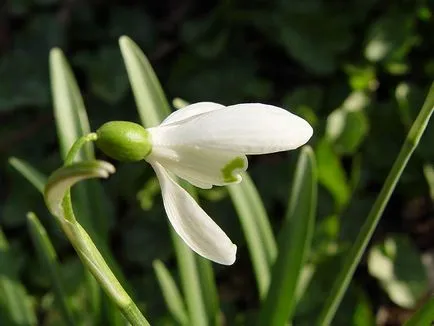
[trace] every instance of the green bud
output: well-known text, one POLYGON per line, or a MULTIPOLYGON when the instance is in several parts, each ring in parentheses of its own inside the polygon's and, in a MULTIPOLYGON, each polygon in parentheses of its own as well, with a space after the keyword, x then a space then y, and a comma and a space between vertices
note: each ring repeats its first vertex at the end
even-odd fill
POLYGON ((114 121, 103 124, 96 132, 97 136, 96 145, 103 152, 110 157, 120 161, 129 162, 143 160, 146 156, 150 154, 152 147, 148 131, 140 125, 132 122, 122 121, 114 121))

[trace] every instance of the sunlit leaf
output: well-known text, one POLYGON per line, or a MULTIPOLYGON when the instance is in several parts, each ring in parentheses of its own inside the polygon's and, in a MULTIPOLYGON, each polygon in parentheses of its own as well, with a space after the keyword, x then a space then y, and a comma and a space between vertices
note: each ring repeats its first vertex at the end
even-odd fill
POLYGON ((407 237, 401 236, 387 237, 383 244, 373 247, 370 252, 368 258, 368 267, 370 274, 377 278, 384 289, 388 294, 391 300, 398 305, 407 308, 413 308, 421 297, 424 295, 428 286, 427 276, 421 261, 419 254, 414 246, 407 237))

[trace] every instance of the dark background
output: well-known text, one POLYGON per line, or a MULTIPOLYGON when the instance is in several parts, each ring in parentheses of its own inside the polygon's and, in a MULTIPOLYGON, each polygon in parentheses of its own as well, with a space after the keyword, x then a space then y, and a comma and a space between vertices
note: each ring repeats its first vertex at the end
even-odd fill
MULTIPOLYGON (((320 182, 318 221, 312 260, 325 271, 321 284, 329 284, 339 267, 339 260, 357 233, 380 189, 434 77, 433 2, 418 0, 385 1, 373 0, 330 1, 312 0, 195 1, 191 0, 168 1, 3 0, 0 4, 0 224, 17 256, 17 270, 36 307, 42 324, 50 325, 50 315, 55 308, 43 302, 50 293, 50 282, 34 254, 26 226, 25 213, 30 210, 36 211, 52 238, 67 275, 73 280, 70 291, 74 294, 82 282, 82 274, 78 260, 46 210, 41 196, 6 161, 11 156, 24 158, 47 175, 61 164, 52 110, 48 66, 49 49, 56 46, 64 51, 79 82, 93 130, 108 120, 138 120, 126 72, 117 42, 120 35, 127 35, 137 42, 151 62, 169 99, 179 97, 189 102, 214 101, 227 105, 236 103, 258 101, 282 106, 304 117, 314 126, 315 134, 311 143, 317 156, 320 182)), ((139 300, 146 305, 146 315, 157 324, 171 324, 151 267, 153 259, 162 259, 172 268, 176 267, 166 221, 154 175, 144 163, 117 165, 118 173, 103 185, 113 213, 108 222, 112 250, 128 278, 139 290, 139 300)), ((381 243, 384 238, 398 233, 409 237, 416 257, 434 247, 434 229, 432 201, 423 168, 433 162, 434 127, 430 126, 404 173, 372 242, 381 243)), ((224 187, 200 193, 205 210, 217 220, 239 246, 239 261, 230 269, 215 266, 222 304, 228 315, 229 322, 254 313, 259 304, 251 265, 237 218, 224 187)), ((250 170, 277 232, 287 206, 292 170, 296 156, 296 152, 256 157, 250 160, 250 170)), ((344 302, 352 309, 341 309, 337 325, 363 325, 354 321, 354 303, 363 299, 372 316, 385 312, 389 325, 399 325, 409 312, 393 303, 383 286, 370 274, 364 258, 354 280, 355 294, 344 302)), ((312 289, 298 315, 301 323, 325 299, 312 289)))

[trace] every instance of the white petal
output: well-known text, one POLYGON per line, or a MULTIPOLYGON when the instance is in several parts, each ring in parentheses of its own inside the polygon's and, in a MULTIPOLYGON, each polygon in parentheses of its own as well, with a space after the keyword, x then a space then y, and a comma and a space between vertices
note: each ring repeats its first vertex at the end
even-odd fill
MULTIPOLYGON (((238 153, 190 146, 178 146, 175 148, 160 147, 154 143, 152 152, 147 159, 149 161, 156 161, 178 176, 196 186, 204 189, 208 189, 215 185, 221 186, 230 184, 239 183, 242 179, 240 173, 247 170, 248 162, 246 156, 238 153)), ((151 131, 151 136, 154 141, 154 137, 151 131)))
POLYGON ((152 128, 152 140, 157 142, 158 146, 174 148, 178 146, 190 146, 249 154, 264 154, 294 149, 306 143, 312 135, 313 131, 311 126, 303 119, 283 109, 274 106, 256 103, 250 104, 239 104, 212 111, 195 116, 175 124, 152 128))
POLYGON ((236 246, 213 220, 207 215, 190 195, 180 186, 173 180, 163 166, 156 162, 152 162, 151 164, 155 171, 159 180, 162 192, 163 200, 166 212, 171 223, 177 233, 186 243, 190 248, 200 255, 215 262, 226 265, 230 265, 235 262, 236 254, 236 246))
POLYGON ((201 114, 219 109, 226 108, 223 105, 211 102, 200 102, 198 103, 192 104, 171 113, 160 125, 166 125, 178 122, 201 114))

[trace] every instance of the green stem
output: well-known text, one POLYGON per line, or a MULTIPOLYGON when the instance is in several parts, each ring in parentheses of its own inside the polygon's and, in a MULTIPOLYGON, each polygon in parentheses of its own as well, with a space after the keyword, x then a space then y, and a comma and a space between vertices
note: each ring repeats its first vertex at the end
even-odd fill
POLYGON ((433 83, 423 106, 418 116, 413 124, 385 182, 382 189, 369 214, 367 219, 353 245, 347 254, 347 257, 333 286, 331 292, 317 321, 317 324, 323 326, 330 324, 347 289, 357 266, 379 221, 387 203, 409 159, 416 148, 434 110, 434 83, 433 83))
POLYGON ((95 133, 90 133, 86 135, 81 137, 75 142, 74 143, 69 151, 66 156, 64 163, 65 166, 72 164, 75 157, 83 145, 84 145, 88 142, 97 140, 97 134, 95 133))
MULTIPOLYGON (((145 326, 150 325, 134 302, 124 289, 105 261, 103 257, 88 234, 78 222, 74 213, 71 198, 70 191, 68 191, 65 196, 62 203, 64 216, 64 219, 60 220, 62 228, 85 266, 87 267, 111 300, 117 305, 130 324, 134 326, 145 326)), ((65 165, 71 165, 75 156, 83 145, 90 141, 96 140, 96 134, 92 133, 78 139, 73 145, 67 155, 65 161, 65 165)))

